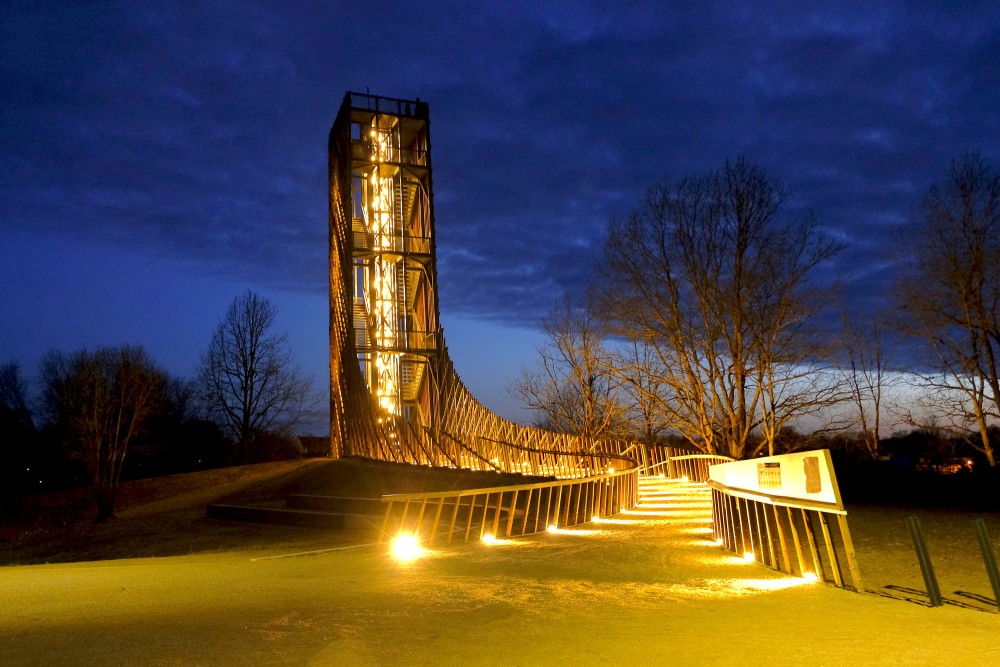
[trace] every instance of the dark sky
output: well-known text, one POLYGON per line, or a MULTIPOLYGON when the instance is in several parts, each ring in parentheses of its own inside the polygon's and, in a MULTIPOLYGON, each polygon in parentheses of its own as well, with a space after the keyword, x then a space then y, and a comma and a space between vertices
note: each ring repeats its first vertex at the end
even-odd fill
POLYGON ((506 379, 534 360, 537 321, 560 295, 586 282, 609 218, 627 215, 650 182, 720 168, 727 158, 743 154, 789 187, 788 215, 814 210, 824 228, 850 245, 829 270, 845 281, 856 308, 874 306, 892 277, 892 243, 914 217, 921 194, 962 151, 977 150, 996 163, 1000 154, 1000 4, 965 2, 512 3, 526 8, 506 9, 502 3, 194 2, 10 2, 0 9, 0 360, 18 359, 30 376, 45 349, 140 342, 173 373, 191 376, 216 324, 234 295, 249 287, 274 300, 301 365, 323 385, 326 373, 326 137, 347 89, 430 102, 442 318, 459 372, 486 404, 513 418, 524 418, 505 391, 506 379))

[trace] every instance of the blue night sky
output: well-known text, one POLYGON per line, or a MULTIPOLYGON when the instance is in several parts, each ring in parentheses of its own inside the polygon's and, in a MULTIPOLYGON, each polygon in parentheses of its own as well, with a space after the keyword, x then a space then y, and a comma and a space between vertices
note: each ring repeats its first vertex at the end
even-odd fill
POLYGON ((514 10, 500 3, 184 2, 11 2, 0 11, 0 361, 18 360, 30 378, 45 351, 139 342, 171 373, 192 378, 200 355, 232 298, 249 287, 275 302, 299 364, 322 388, 326 381, 327 134, 346 90, 426 100, 430 104, 442 319, 450 351, 461 376, 485 405, 521 422, 531 418, 506 391, 507 382, 535 360, 538 321, 565 292, 586 283, 610 218, 627 215, 651 181, 712 170, 740 153, 789 186, 789 215, 811 211, 850 247, 826 271, 845 281, 852 308, 877 309, 894 274, 893 242, 915 216, 921 194, 962 151, 977 150, 996 164, 1000 155, 1000 5, 968 2, 632 2, 528 3, 514 10))

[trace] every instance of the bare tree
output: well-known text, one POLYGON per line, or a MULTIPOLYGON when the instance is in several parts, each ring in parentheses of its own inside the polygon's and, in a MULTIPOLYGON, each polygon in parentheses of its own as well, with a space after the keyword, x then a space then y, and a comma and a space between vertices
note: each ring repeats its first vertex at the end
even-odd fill
POLYGON ((879 448, 881 423, 889 392, 896 383, 891 373, 888 333, 884 324, 877 318, 868 318, 863 324, 845 318, 841 343, 843 358, 840 370, 845 384, 848 400, 852 407, 851 415, 846 421, 846 428, 856 428, 860 434, 861 443, 871 460, 878 461, 880 454, 879 448))
POLYGON ((663 384, 663 374, 656 351, 646 342, 633 340, 610 346, 607 364, 610 372, 617 377, 621 389, 620 400, 633 433, 646 443, 654 443, 669 430, 669 424, 659 408, 667 389, 663 384))
POLYGON ((603 274, 605 289, 601 311, 610 320, 615 334, 650 345, 655 352, 663 393, 651 396, 669 424, 702 450, 742 458, 747 455, 752 433, 761 432, 766 447, 786 423, 831 399, 817 394, 817 385, 803 368, 823 356, 808 327, 823 301, 809 287, 807 276, 817 265, 834 255, 841 246, 818 231, 812 218, 786 224, 778 218, 784 196, 782 187, 742 158, 709 175, 651 187, 630 218, 610 224, 603 274))
POLYGON ((287 335, 272 333, 278 311, 269 301, 249 290, 235 298, 213 336, 208 349, 203 356, 199 378, 202 398, 211 415, 220 422, 236 444, 239 458, 245 463, 250 461, 251 449, 256 437, 266 432, 288 433, 307 415, 312 406, 311 381, 294 367, 292 354, 287 345, 287 335))
POLYGON ((922 203, 923 214, 919 225, 911 235, 911 272, 904 280, 900 292, 908 321, 908 332, 925 341, 928 352, 923 379, 928 389, 935 394, 939 413, 933 416, 957 434, 977 434, 968 441, 986 456, 991 467, 997 463, 988 428, 1000 415, 1000 381, 997 358, 1000 353, 1000 173, 979 155, 967 154, 953 161, 946 178, 930 188, 922 203))
MULTIPOLYGON (((766 451, 767 456, 802 448, 798 446, 789 449, 788 443, 808 444, 808 439, 803 437, 790 438, 785 436, 798 433, 792 424, 805 417, 818 415, 843 402, 847 394, 843 383, 830 366, 827 356, 821 357, 803 356, 795 361, 774 362, 764 354, 758 360, 759 381, 762 398, 757 416, 760 441, 752 449, 751 456, 756 456, 766 451)), ((826 345, 816 347, 815 353, 826 352, 826 345)))
POLYGON ((540 367, 537 371, 523 370, 521 376, 511 384, 511 391, 529 407, 541 412, 548 428, 589 438, 599 438, 613 432, 623 424, 623 410, 617 401, 618 387, 606 366, 607 355, 603 344, 604 334, 598 321, 594 315, 589 296, 583 306, 575 306, 568 296, 542 321, 542 329, 548 337, 547 342, 538 348, 540 367))
POLYGON ((33 432, 35 427, 30 408, 27 403, 27 386, 21 374, 19 364, 13 361, 0 365, 0 424, 5 432, 10 431, 33 432))
POLYGON ((28 486, 27 481, 33 462, 38 455, 37 448, 38 443, 36 427, 26 398, 28 389, 17 362, 11 361, 0 366, 0 497, 20 495, 28 486))
POLYGON ((131 444, 162 400, 167 375, 156 366, 141 347, 126 346, 116 348, 101 348, 92 353, 84 350, 68 356, 57 352, 49 353, 43 360, 41 366, 44 399, 49 421, 60 435, 72 454, 82 459, 90 474, 97 504, 98 520, 105 520, 113 516, 123 467, 131 444))

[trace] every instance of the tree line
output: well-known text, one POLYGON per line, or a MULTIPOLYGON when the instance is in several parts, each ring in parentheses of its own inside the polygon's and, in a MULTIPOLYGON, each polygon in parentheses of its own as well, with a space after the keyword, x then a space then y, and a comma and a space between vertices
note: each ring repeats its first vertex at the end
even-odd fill
POLYGON ((40 363, 37 394, 33 395, 17 361, 0 365, 0 442, 4 446, 2 490, 8 496, 91 484, 98 521, 113 517, 120 481, 126 479, 298 456, 303 452, 293 437, 295 427, 316 408, 311 381, 294 367, 286 336, 275 332, 277 312, 273 304, 249 290, 232 301, 200 361, 198 376, 190 380, 174 377, 161 368, 142 347, 131 345, 48 353, 40 363))
POLYGON ((880 432, 888 419, 919 432, 940 433, 995 466, 1000 399, 997 358, 1000 353, 1000 172, 979 154, 966 154, 953 161, 944 177, 924 194, 918 214, 885 250, 898 278, 882 287, 880 312, 862 312, 843 307, 836 282, 820 275, 833 272, 847 244, 824 229, 813 213, 794 218, 786 214, 787 189, 757 166, 741 157, 710 173, 652 185, 628 217, 611 221, 595 278, 581 297, 565 297, 541 323, 547 340, 539 349, 539 364, 511 383, 511 391, 541 415, 539 425, 588 437, 633 437, 649 442, 676 441, 706 453, 746 458, 809 446, 796 429, 812 419, 817 437, 828 442, 832 432, 873 461, 884 457, 880 432))

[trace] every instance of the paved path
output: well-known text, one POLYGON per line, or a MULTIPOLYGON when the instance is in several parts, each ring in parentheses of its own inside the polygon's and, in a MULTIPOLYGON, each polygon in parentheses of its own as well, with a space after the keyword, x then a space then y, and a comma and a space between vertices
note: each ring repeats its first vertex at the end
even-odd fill
POLYGON ((700 665, 1000 665, 1000 619, 999 615, 952 608, 933 609, 803 582, 735 557, 711 543, 705 487, 673 482, 643 489, 643 502, 636 510, 585 528, 486 545, 474 544, 438 549, 408 566, 398 565, 379 549, 356 549, 291 559, 251 560, 256 554, 239 553, 0 569, 0 664, 5 665, 526 665, 655 664, 700 665))

